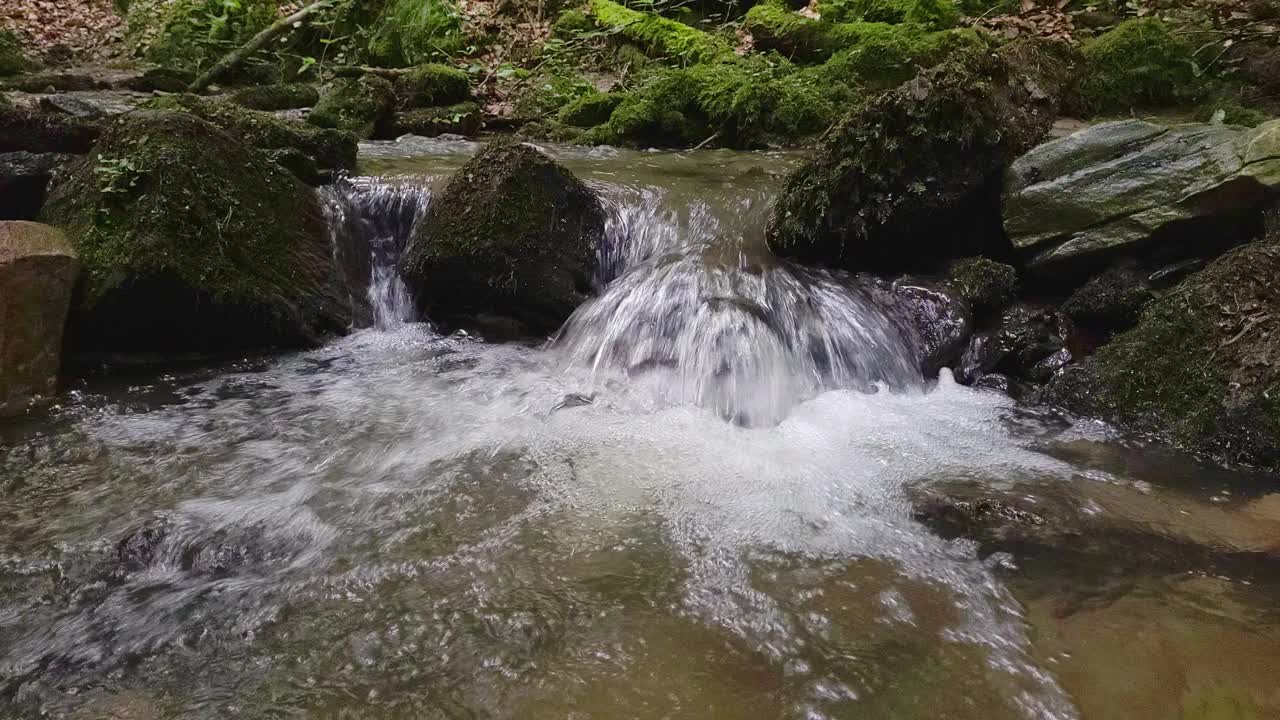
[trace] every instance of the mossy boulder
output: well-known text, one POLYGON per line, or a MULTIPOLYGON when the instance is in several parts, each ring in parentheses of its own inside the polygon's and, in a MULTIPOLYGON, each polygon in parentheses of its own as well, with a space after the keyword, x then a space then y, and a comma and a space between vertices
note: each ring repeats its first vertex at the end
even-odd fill
POLYGON ((475 102, 467 101, 448 106, 424 108, 397 113, 392 122, 395 136, 410 134, 426 137, 433 137, 443 134, 452 134, 470 136, 478 133, 483 124, 481 110, 475 102))
POLYGON ((1017 272, 1012 266, 982 257, 971 257, 956 261, 949 266, 946 278, 948 285, 978 313, 998 312, 1014 298, 1018 285, 1017 272))
POLYGON ((276 111, 312 107, 319 101, 319 93, 314 86, 303 83, 284 83, 240 88, 231 94, 230 100, 239 105, 250 109, 264 111, 276 111))
POLYGON ((684 64, 714 61, 734 57, 734 47, 723 38, 656 14, 638 11, 608 0, 591 0, 590 4, 596 23, 604 28, 618 33, 622 38, 643 48, 653 56, 684 64))
POLYGON ((453 327, 471 327, 500 336, 537 336, 555 331, 590 291, 595 255, 604 233, 604 214, 598 199, 580 180, 534 147, 508 138, 491 142, 454 175, 429 208, 404 251, 401 271, 426 317, 453 327))
POLYGON ((140 111, 120 116, 102 136, 92 155, 70 165, 51 189, 41 220, 64 229, 80 256, 86 273, 72 313, 70 340, 79 349, 124 351, 211 350, 265 346, 308 346, 329 334, 345 332, 350 320, 349 304, 333 260, 327 229, 315 193, 243 140, 193 115, 179 112, 140 111))
POLYGON ((1155 18, 1140 18, 1127 21, 1098 37, 1083 44, 1083 52, 1087 65, 1081 88, 1086 111, 1096 114, 1125 113, 1134 108, 1165 107, 1196 100, 1205 91, 1205 84, 1196 77, 1193 46, 1186 40, 1173 34, 1163 22, 1155 18))
POLYGON ((1137 326, 1113 339, 1082 365, 1066 369, 1047 389, 1047 399, 1080 414, 1102 417, 1126 429, 1153 434, 1224 461, 1252 464, 1280 472, 1280 311, 1280 237, 1235 248, 1146 307, 1137 326))
POLYGON ((64 235, 55 228, 30 222, 0 222, 0 329, 0 413, 0 417, 21 413, 33 396, 50 394, 56 391, 64 324, 79 269, 77 255, 64 235))
POLYGON ((1110 268, 1091 278, 1064 302, 1061 309, 1076 325, 1105 338, 1136 325, 1145 307, 1154 299, 1154 294, 1148 286, 1145 275, 1132 267, 1120 266, 1110 268))
POLYGON ((284 120, 266 112, 248 109, 231 102, 207 99, 192 95, 174 95, 150 100, 144 106, 150 109, 179 111, 191 113, 213 124, 239 140, 265 152, 268 157, 279 160, 286 167, 291 169, 299 167, 299 159, 305 160, 307 167, 301 179, 308 182, 315 175, 332 175, 334 171, 355 169, 357 146, 356 138, 349 133, 332 129, 322 129, 303 123, 284 120))
POLYGON ((0 104, 0 153, 16 152, 81 154, 89 152, 102 130, 101 122, 57 113, 40 112, 31 108, 0 104))
POLYGON ((395 102, 393 83, 383 78, 367 74, 356 78, 337 78, 323 88, 319 100, 307 117, 307 122, 315 126, 336 129, 350 133, 361 139, 371 138, 381 129, 393 110, 395 102))
POLYGON ((1005 179, 1004 230, 1032 273, 1060 280, 1089 277, 1122 256, 1151 263, 1214 255, 1260 232, 1261 209, 1271 195, 1280 190, 1280 120, 1250 130, 1231 126, 1194 124, 1167 126, 1136 120, 1100 124, 1035 148, 1012 164, 1005 179))
POLYGON ((952 28, 959 22, 961 11, 952 0, 824 0, 818 4, 822 19, 836 22, 865 21, 891 23, 908 23, 938 29, 952 28))
POLYGON ((986 52, 965 52, 845 116, 808 160, 788 176, 772 214, 768 230, 769 245, 778 255, 860 271, 891 272, 930 269, 958 256, 999 253, 999 179, 1008 162, 1044 137, 1056 114, 1056 105, 1029 75, 1010 67, 1002 57, 986 52))
POLYGON ((413 109, 425 107, 451 105, 465 101, 470 97, 470 79, 466 72, 448 65, 429 62, 396 79, 394 87, 398 105, 401 109, 413 109))
POLYGON ((608 122, 615 109, 624 101, 626 95, 619 93, 594 93, 581 97, 567 105, 557 114, 557 122, 574 127, 588 128, 608 122))
POLYGON ((7 31, 0 30, 0 76, 6 76, 13 75, 30 70, 35 64, 28 58, 16 35, 7 31))

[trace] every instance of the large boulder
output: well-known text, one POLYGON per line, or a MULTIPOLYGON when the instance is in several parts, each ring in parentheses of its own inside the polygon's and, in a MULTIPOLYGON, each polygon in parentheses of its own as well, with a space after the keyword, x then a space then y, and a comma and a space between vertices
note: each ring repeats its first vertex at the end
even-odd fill
POLYGON ((1179 125, 1170 127, 1137 120, 1102 123, 1036 148, 1014 162, 1007 173, 1004 210, 1005 232, 1032 272, 1044 277, 1067 278, 1088 276, 1123 256, 1163 263, 1190 256, 1213 256, 1259 231, 1262 205, 1280 186, 1280 121, 1272 121, 1252 130, 1222 125, 1179 125))
POLYGON ((1269 239, 1235 248, 1148 305, 1136 327, 1116 337, 1081 365, 1065 369, 1047 388, 1046 398, 1080 414, 1103 417, 1125 428, 1160 435, 1184 446, 1228 461, 1245 462, 1280 472, 1280 282, 1280 232, 1269 239))
POLYGON ((788 177, 769 224, 769 245, 778 254, 805 261, 883 273, 914 269, 932 269, 949 258, 994 252, 991 243, 999 238, 998 183, 1006 164, 1040 140, 1051 126, 1057 103, 1035 80, 998 55, 978 50, 955 54, 950 60, 851 112, 826 136, 813 156, 788 177))
POLYGON ((531 145, 509 140, 494 140, 451 177, 445 189, 434 199, 403 253, 402 274, 427 317, 450 325, 475 327, 492 334, 511 336, 540 335, 555 331, 590 291, 595 254, 604 232, 604 213, 596 196, 572 174, 531 145))
POLYGON ((79 159, 65 169, 51 190, 41 219, 66 230, 87 270, 72 315, 70 341, 79 349, 123 351, 176 350, 213 350, 248 347, 313 345, 326 335, 346 330, 351 312, 334 263, 326 227, 315 193, 242 140, 191 114, 141 110, 121 116, 105 132, 91 157, 79 159))
POLYGON ((32 397, 56 392, 64 324, 79 267, 76 254, 64 235, 55 228, 28 222, 0 222, 0 417, 21 412, 32 397))

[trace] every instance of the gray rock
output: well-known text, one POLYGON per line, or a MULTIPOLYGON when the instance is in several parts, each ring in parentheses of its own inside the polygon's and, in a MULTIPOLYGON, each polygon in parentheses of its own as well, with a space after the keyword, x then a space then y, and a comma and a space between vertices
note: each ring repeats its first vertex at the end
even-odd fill
POLYGON ((79 267, 78 256, 62 232, 50 226, 27 222, 0 222, 0 416, 21 413, 33 397, 56 392, 64 325, 79 267))
POLYGON ((51 95, 41 98, 38 102, 40 109, 50 112, 62 114, 85 119, 97 119, 102 117, 106 114, 94 104, 70 95, 51 95))
POLYGON ((1036 148, 1013 163, 1006 176, 1004 220, 1007 235, 1032 272, 1040 275, 1089 274, 1119 256, 1139 256, 1165 260, 1218 254, 1257 232, 1259 212, 1270 193, 1280 189, 1280 121, 1272 121, 1252 130, 1224 125, 1190 125, 1164 126, 1133 120, 1100 124, 1036 148))

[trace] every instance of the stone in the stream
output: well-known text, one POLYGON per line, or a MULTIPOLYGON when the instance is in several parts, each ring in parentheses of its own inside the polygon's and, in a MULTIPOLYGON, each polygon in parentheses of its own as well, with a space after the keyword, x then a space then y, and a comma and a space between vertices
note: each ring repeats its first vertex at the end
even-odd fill
POLYGON ((78 349, 119 351, 210 350, 268 346, 308 346, 331 334, 344 332, 350 321, 349 299, 340 281, 316 194, 251 146, 192 114, 139 110, 116 118, 102 137, 93 156, 72 162, 51 189, 41 219, 65 229, 85 264, 85 280, 72 314, 68 341, 78 349))
POLYGON ((23 411, 31 398, 56 392, 64 325, 79 266, 75 251, 62 233, 55 228, 30 222, 0 222, 0 417, 23 411))
POLYGON ((925 377, 934 378, 942 368, 954 366, 974 329, 974 319, 969 305, 955 292, 944 286, 905 277, 872 288, 883 306, 895 309, 891 314, 907 340, 925 377))
POLYGON ((396 79, 394 86, 398 107, 403 110, 453 105, 468 100, 470 95, 470 79, 466 72, 448 65, 427 63, 396 79))
POLYGON ((1012 300, 1018 287, 1017 271, 1012 266, 981 257, 959 259, 948 267, 946 282, 978 313, 991 313, 1000 311, 1012 300))
POLYGON ((433 137, 445 134, 468 136, 476 134, 482 126, 482 116, 480 108, 476 103, 468 101, 448 106, 416 109, 396 113, 393 120, 393 135, 397 137, 408 134, 426 137, 433 137))
POLYGON ((1063 304, 1061 309, 1076 325, 1105 337, 1133 326, 1138 320, 1142 311, 1154 297, 1145 275, 1130 267, 1113 267, 1095 276, 1074 292, 1063 304))
POLYGON ((532 145, 506 139, 493 141, 451 177, 445 189, 431 201, 426 217, 418 226, 403 254, 402 273, 423 313, 432 320, 476 328, 499 335, 541 335, 555 331, 589 293, 596 250, 604 234, 604 214, 598 199, 587 186, 532 145))
POLYGON ((43 206, 49 181, 54 172, 74 156, 56 153, 0 152, 0 220, 34 220, 43 206))
POLYGON ((1065 369, 1047 388, 1046 398, 1080 414, 1103 417, 1125 428, 1152 433, 1226 461, 1249 463, 1275 471, 1280 469, 1280 282, 1280 233, 1270 238, 1235 248, 1148 305, 1137 325, 1113 340, 1079 366, 1065 369))
POLYGON ((812 157, 788 176, 769 223, 769 245, 778 255, 855 270, 887 273, 915 269, 932 269, 948 259, 987 252, 1000 242, 998 180, 1007 163, 1041 139, 1052 125, 1057 103, 1035 80, 1004 59, 985 50, 964 52, 852 112, 827 134, 812 157))
POLYGON ((35 153, 60 153, 81 154, 89 152, 101 132, 101 125, 96 121, 59 114, 41 112, 28 108, 0 104, 0 153, 24 151, 35 153))
POLYGON ((1042 383, 1074 358, 1072 338, 1073 327, 1068 319, 1051 308, 1022 304, 1018 304, 1006 309, 995 328, 974 335, 962 355, 956 379, 963 384, 974 384, 987 373, 998 372, 1019 379, 1042 383))
POLYGON ((396 99, 391 81, 372 75, 364 75, 357 78, 337 78, 323 88, 319 100, 307 117, 307 122, 318 127, 331 128, 349 132, 363 140, 383 133, 396 99))
POLYGON ((1134 119, 1100 124, 1036 148, 1013 163, 1006 176, 1004 223, 1009 238, 1035 275, 1085 277, 1124 255, 1157 264, 1192 257, 1212 257, 1258 233, 1260 209, 1270 194, 1280 189, 1280 121, 1272 121, 1252 130, 1224 125, 1186 125, 1164 126, 1134 119))

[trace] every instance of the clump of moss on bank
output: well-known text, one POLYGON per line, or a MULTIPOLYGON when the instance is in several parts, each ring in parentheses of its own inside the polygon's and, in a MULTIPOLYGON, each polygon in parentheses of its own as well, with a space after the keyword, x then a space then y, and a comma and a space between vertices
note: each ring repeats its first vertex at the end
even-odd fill
POLYGON ((195 348, 273 344, 310 344, 326 333, 344 331, 350 313, 338 288, 322 217, 314 193, 257 151, 208 122, 185 112, 137 111, 117 118, 95 146, 95 153, 76 161, 52 189, 41 220, 63 228, 76 246, 86 272, 77 312, 78 341, 87 346, 135 350, 179 346, 195 348))
POLYGON ((837 22, 864 21, 890 23, 910 23, 934 29, 947 29, 957 25, 961 15, 960 10, 952 0, 826 0, 818 5, 822 20, 837 22))
POLYGON ((1011 266, 984 257, 972 257, 956 261, 948 267, 947 281, 963 299, 967 301, 976 311, 983 312, 997 311, 1013 299, 1018 285, 1017 271, 1011 266))
POLYGON ((602 27, 615 30, 625 39, 642 47, 653 56, 663 57, 670 61, 684 64, 701 63, 734 57, 734 48, 728 41, 720 37, 658 15, 630 9, 609 0, 591 0, 591 6, 596 23, 602 27))
POLYGON ((409 73, 397 79, 394 86, 397 102, 402 109, 408 109, 456 104, 467 100, 470 94, 470 79, 466 72, 451 66, 437 63, 428 63, 418 67, 409 73))
POLYGON ((565 125, 582 128, 590 128, 607 122, 616 108, 625 100, 625 95, 621 93, 602 93, 596 92, 581 97, 564 107, 557 115, 557 121, 565 125))
POLYGON ((1082 50, 1088 68, 1080 87, 1086 110, 1094 114, 1123 113, 1135 108, 1171 106, 1194 101, 1203 95, 1207 83, 1196 77, 1193 60, 1194 48, 1185 40, 1172 34, 1163 22, 1155 18, 1140 18, 1126 21, 1115 28, 1085 43, 1082 50))

